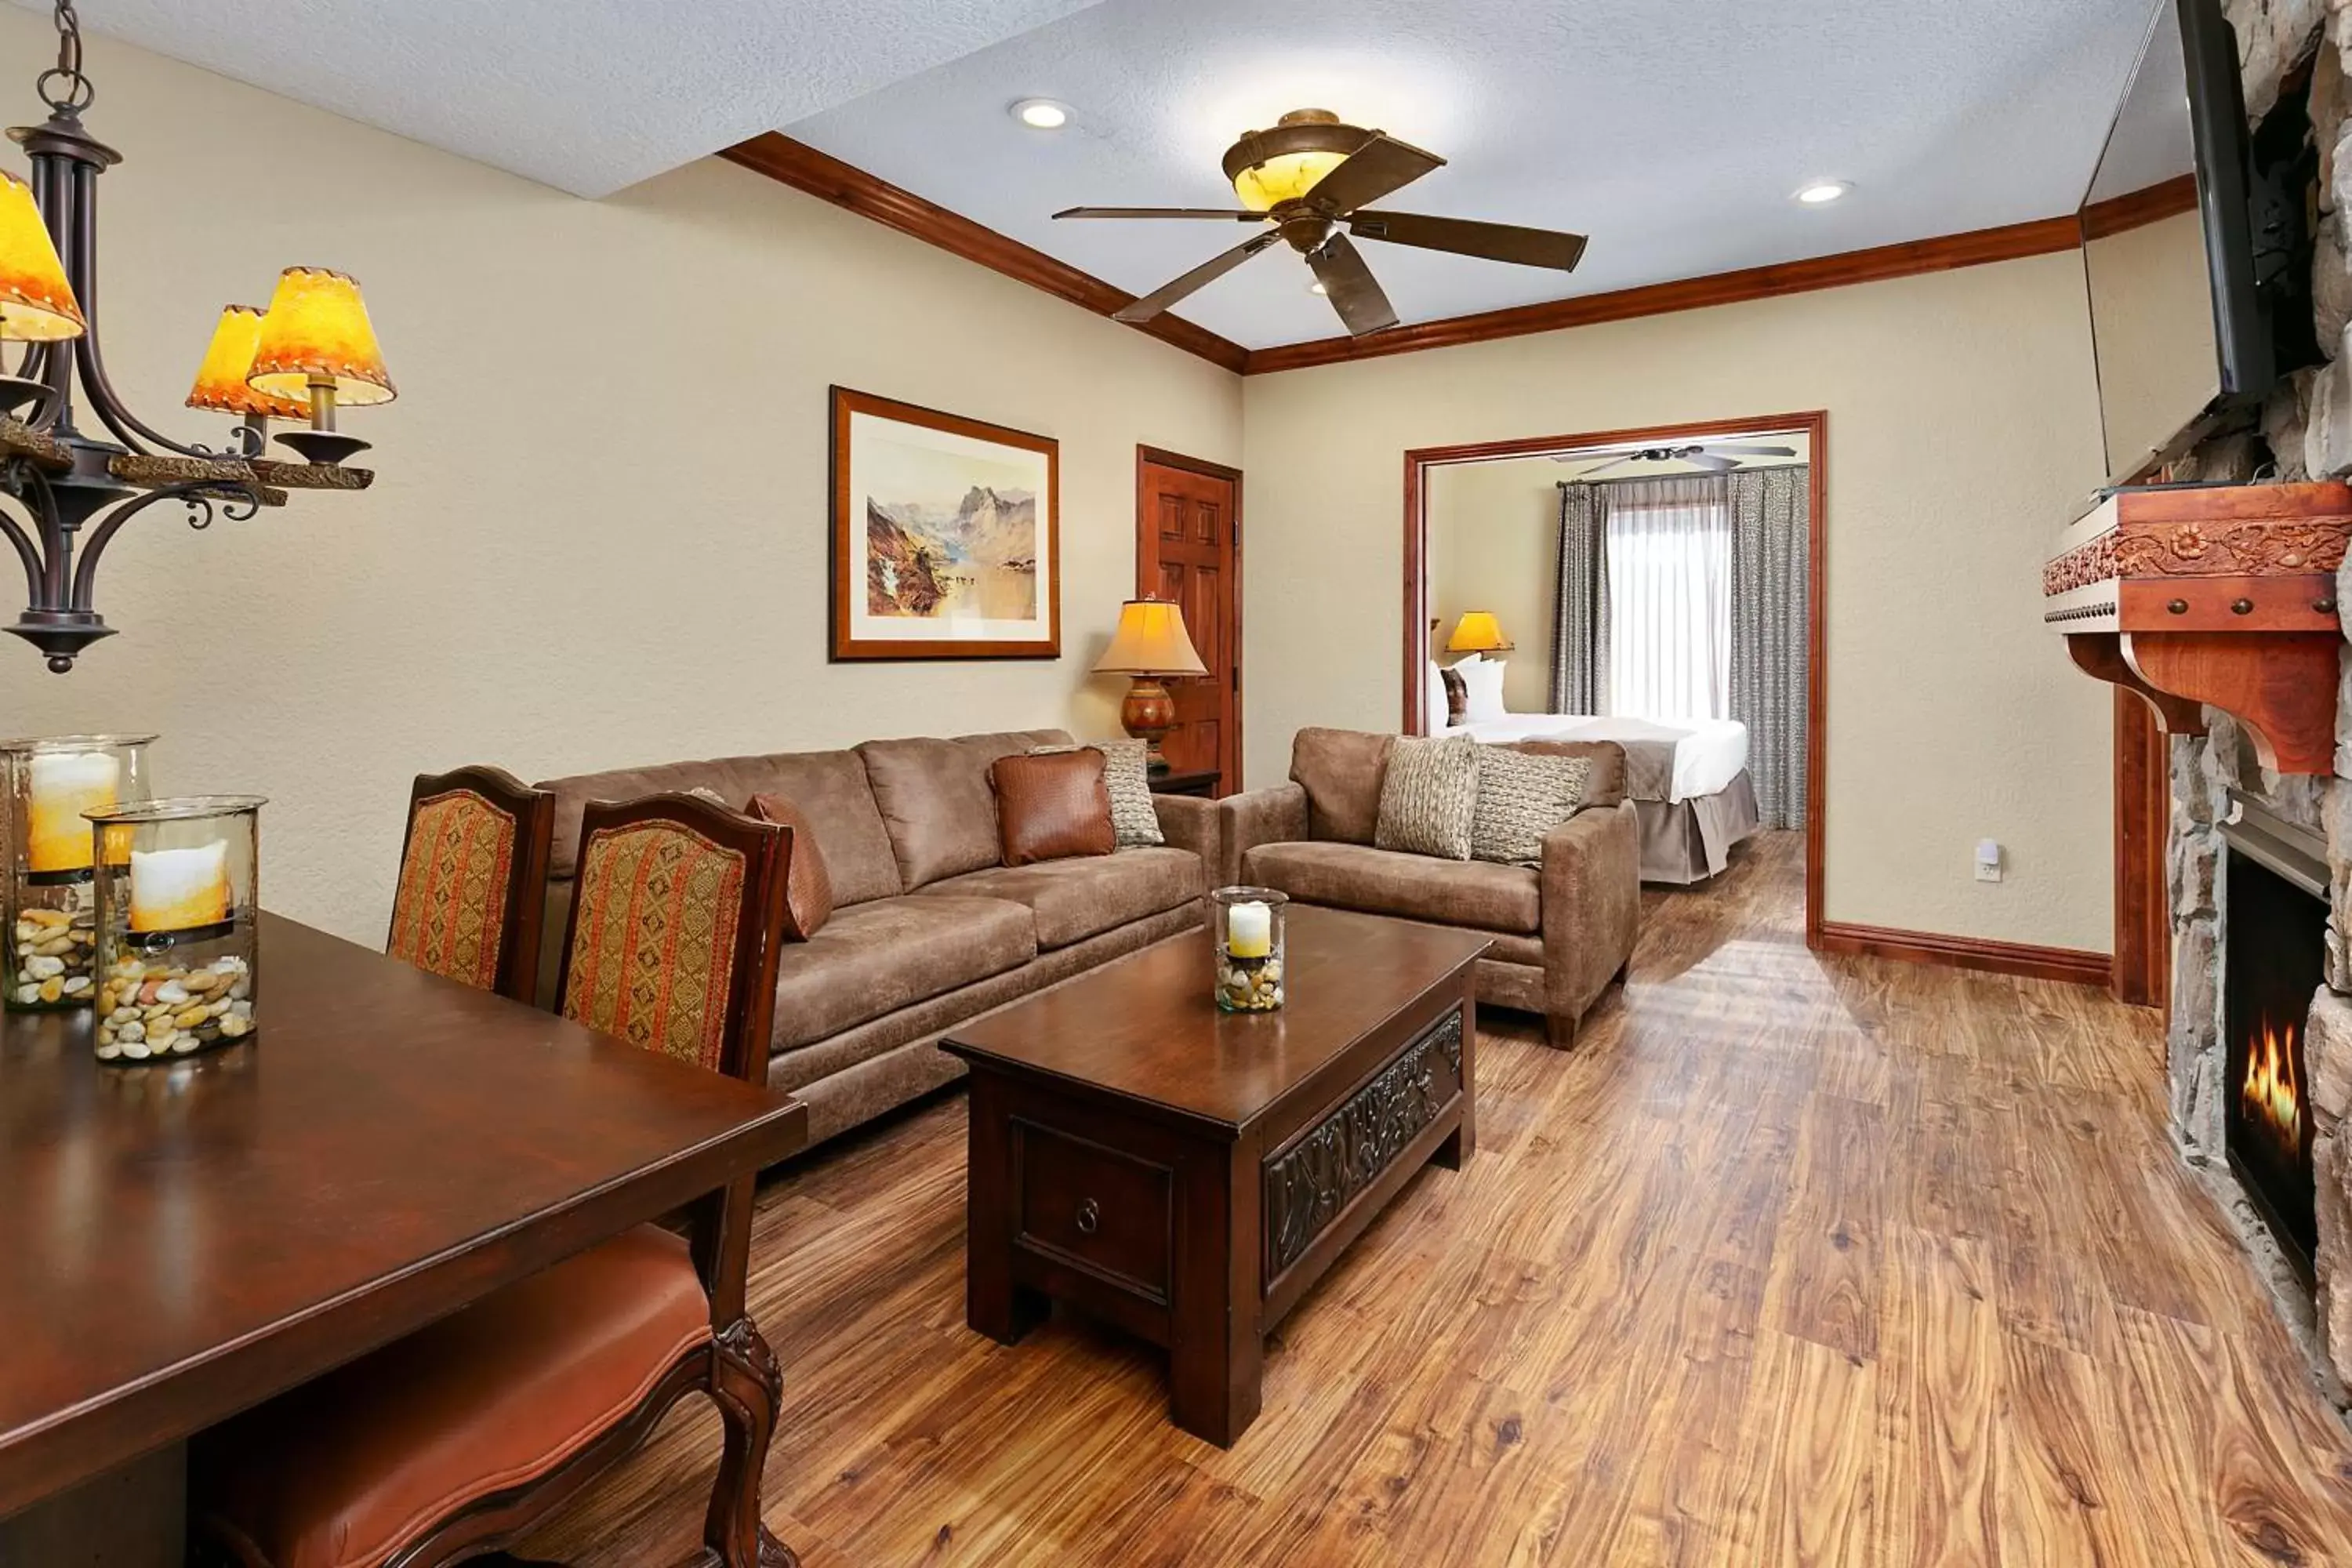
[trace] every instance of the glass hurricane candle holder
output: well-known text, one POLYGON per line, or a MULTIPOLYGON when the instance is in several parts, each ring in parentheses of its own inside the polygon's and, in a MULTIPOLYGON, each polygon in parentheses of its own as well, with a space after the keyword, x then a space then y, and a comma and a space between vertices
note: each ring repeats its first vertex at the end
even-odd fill
POLYGON ((101 1061, 130 1063, 173 1059, 254 1038, 257 1032, 257 814, 263 796, 200 796, 162 800, 91 814, 101 871, 98 879, 99 981, 94 1051, 101 1061))
POLYGON ((1275 889, 1244 886, 1218 889, 1211 894, 1211 930, 1215 963, 1214 997, 1219 1009, 1230 1012, 1269 1012, 1281 1008, 1284 998, 1284 929, 1287 896, 1275 889))
POLYGON ((0 891, 5 924, 0 924, 1 1001, 10 1010, 39 1011, 88 1007, 94 1002, 97 927, 92 826, 84 813, 142 802, 149 796, 142 751, 153 735, 84 735, 0 742, 0 814, 5 814, 6 875, 0 891))

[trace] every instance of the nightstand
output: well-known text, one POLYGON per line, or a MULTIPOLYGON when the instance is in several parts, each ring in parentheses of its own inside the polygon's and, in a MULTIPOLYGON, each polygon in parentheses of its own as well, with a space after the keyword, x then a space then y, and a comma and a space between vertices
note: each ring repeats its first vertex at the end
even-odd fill
POLYGON ((1150 776, 1149 786, 1152 794, 1214 797, 1222 776, 1220 771, 1212 769, 1184 772, 1172 771, 1150 776))

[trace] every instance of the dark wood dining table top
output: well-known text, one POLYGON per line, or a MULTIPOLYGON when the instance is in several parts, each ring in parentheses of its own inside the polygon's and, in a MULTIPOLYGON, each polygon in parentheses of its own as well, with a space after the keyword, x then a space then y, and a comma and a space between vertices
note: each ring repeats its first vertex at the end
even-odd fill
POLYGON ((940 1047, 969 1060, 1114 1094, 1196 1127, 1236 1131, 1295 1093, 1340 1068, 1359 1043, 1470 964, 1491 945, 1491 938, 1471 932, 1294 903, 1286 910, 1285 1007, 1264 1014, 1221 1013, 1213 1000, 1213 939, 1206 929, 1174 936, 952 1030, 940 1047))
POLYGON ((790 1096, 672 1061, 510 1001, 456 984, 289 920, 264 914, 258 933, 256 1038, 196 1058, 130 1067, 94 1060, 89 1015, 8 1015, 0 1028, 0 1516, 190 1434, 803 1146, 807 1111, 790 1096))

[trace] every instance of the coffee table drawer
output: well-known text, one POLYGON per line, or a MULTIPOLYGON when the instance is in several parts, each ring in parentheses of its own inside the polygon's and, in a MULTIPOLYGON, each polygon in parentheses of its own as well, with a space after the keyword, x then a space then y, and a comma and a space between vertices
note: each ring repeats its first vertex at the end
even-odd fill
POLYGON ((1017 1237, 1020 1241, 1074 1260, 1097 1276, 1164 1304, 1171 1273, 1172 1173, 1169 1168, 1027 1121, 1013 1123, 1018 1188, 1017 1237))

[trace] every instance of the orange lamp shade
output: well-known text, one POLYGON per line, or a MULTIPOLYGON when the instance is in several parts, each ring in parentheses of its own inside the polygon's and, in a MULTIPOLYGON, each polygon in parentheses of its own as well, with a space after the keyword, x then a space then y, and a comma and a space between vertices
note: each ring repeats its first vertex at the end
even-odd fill
POLYGON ((85 320, 28 184, 15 175, 0 170, 0 340, 44 342, 79 337, 86 329, 85 320))
POLYGON ((332 384, 338 403, 353 406, 386 403, 395 396, 358 283, 347 275, 326 269, 298 267, 284 270, 263 320, 248 381, 253 389, 268 397, 306 400, 313 380, 332 384))
POLYGON ((307 404, 264 395, 247 384, 262 330, 264 312, 257 308, 240 304, 225 307, 185 404, 188 407, 249 416, 290 418, 307 417, 307 404))
POLYGON ((1481 652, 1508 649, 1513 646, 1503 634, 1496 616, 1489 611, 1468 611, 1460 617, 1447 644, 1448 652, 1481 652))
POLYGON ((1151 599, 1127 600, 1111 642, 1094 668, 1097 672, 1139 675, 1199 676, 1208 673, 1186 631, 1181 608, 1171 602, 1151 599))

